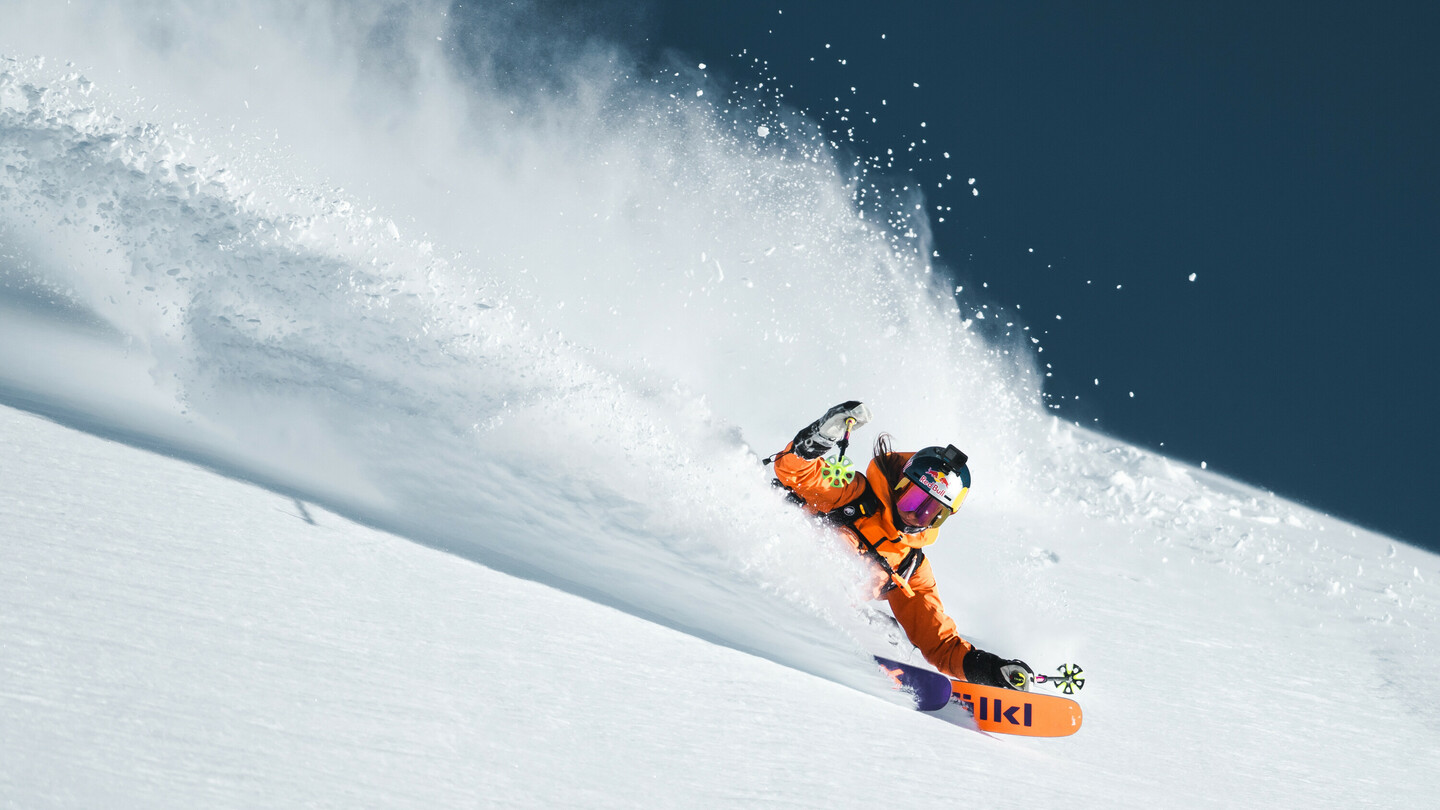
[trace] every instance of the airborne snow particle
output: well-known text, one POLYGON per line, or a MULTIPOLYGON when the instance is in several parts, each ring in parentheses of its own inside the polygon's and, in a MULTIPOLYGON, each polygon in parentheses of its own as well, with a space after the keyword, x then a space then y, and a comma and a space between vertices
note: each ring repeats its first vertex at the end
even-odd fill
POLYGON ((704 91, 702 90, 704 89, 697 89, 696 92, 696 96, 698 97, 703 96, 704 91))
POLYGON ((1189 276, 1189 281, 1193 282, 1196 280, 1197 274, 1192 272, 1189 276))
POLYGON ((979 194, 978 188, 972 188, 972 196, 978 196, 979 194))
POLYGON ((913 85, 913 87, 918 88, 920 87, 920 84, 918 82, 914 82, 913 85))
POLYGON ((768 126, 761 124, 757 129, 757 133, 760 137, 765 138, 770 134, 770 130, 768 126))
POLYGON ((1200 466, 1202 470, 1207 469, 1207 464, 1204 460, 1200 464, 1200 466))
POLYGON ((698 64, 698 69, 703 70, 705 70, 707 67, 705 63, 702 62, 698 64))

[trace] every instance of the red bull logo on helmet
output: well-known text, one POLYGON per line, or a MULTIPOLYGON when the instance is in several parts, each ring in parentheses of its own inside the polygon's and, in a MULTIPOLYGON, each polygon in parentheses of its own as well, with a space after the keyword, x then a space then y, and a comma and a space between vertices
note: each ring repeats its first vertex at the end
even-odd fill
POLYGON ((935 469, 930 469, 923 472, 918 481, 931 495, 948 503, 948 499, 951 488, 951 483, 945 472, 935 469))

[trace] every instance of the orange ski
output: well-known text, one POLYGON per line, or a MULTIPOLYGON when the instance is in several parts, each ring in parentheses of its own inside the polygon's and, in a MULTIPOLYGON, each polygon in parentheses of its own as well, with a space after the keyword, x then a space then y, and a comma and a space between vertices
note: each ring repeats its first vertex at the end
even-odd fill
POLYGON ((979 685, 960 680, 952 680, 952 701, 958 703, 971 713, 979 729, 988 732, 1040 737, 1058 737, 1071 735, 1078 731, 1083 720, 1080 705, 1073 700, 1056 695, 1025 692, 1004 688, 979 685))

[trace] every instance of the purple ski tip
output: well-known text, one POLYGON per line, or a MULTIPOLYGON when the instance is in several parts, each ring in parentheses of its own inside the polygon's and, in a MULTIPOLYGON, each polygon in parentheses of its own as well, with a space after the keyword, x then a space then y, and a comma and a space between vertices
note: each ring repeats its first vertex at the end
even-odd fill
POLYGON ((909 691, 914 697, 917 709, 924 711, 936 711, 948 705, 952 691, 952 684, 949 678, 936 671, 899 662, 875 655, 874 659, 881 669, 895 684, 895 688, 909 691))

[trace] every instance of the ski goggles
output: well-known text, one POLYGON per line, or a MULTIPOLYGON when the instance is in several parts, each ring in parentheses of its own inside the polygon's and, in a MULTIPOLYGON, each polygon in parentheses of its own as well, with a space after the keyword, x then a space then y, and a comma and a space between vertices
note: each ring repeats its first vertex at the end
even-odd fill
POLYGON ((895 510, 899 520, 912 529, 919 530, 937 528, 953 511, 912 480, 906 479, 902 484, 895 497, 895 510))
POLYGON ((949 490, 951 505, 947 506, 944 502, 932 495, 926 486, 908 477, 897 487, 894 503, 895 511, 901 522, 914 531, 937 528, 962 505, 970 486, 970 477, 968 468, 962 465, 955 474, 959 480, 960 488, 958 493, 949 490))

